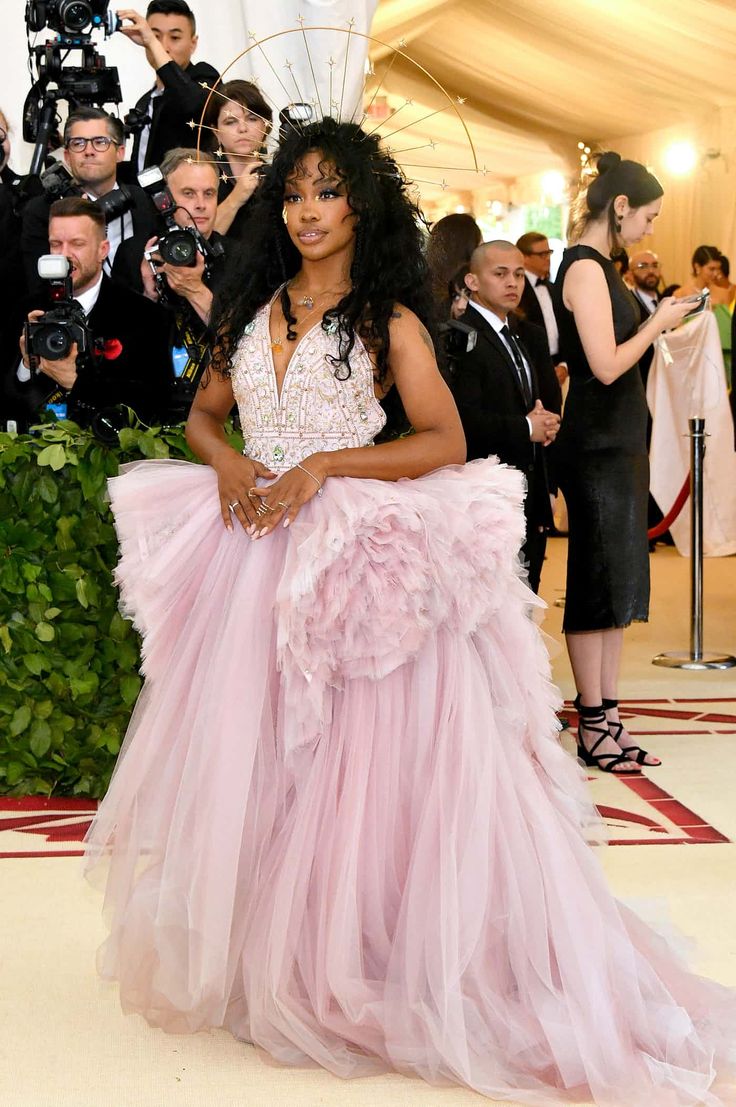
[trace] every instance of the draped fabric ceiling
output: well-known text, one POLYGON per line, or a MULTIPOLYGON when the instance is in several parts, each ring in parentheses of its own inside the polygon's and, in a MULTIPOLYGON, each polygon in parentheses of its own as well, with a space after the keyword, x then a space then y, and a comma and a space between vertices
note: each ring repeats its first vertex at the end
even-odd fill
MULTIPOLYGON (((420 163, 423 169, 407 167, 407 175, 424 178, 419 188, 429 204, 437 203, 443 180, 446 194, 529 202, 541 201, 539 174, 556 168, 572 181, 579 168, 579 140, 595 147, 612 148, 650 164, 665 186, 665 204, 652 244, 661 254, 669 280, 685 280, 693 247, 702 242, 714 243, 736 260, 734 197, 736 190, 736 124, 733 119, 736 96, 736 3, 729 0, 531 0, 380 0, 370 34, 392 48, 405 39, 404 56, 394 58, 378 97, 387 91, 390 108, 402 108, 394 128, 439 108, 437 89, 419 67, 424 67, 451 95, 468 98, 459 109, 469 130, 482 173, 461 172, 449 167, 474 165, 472 151, 451 107, 411 129, 406 147, 433 140, 438 146, 398 157, 420 163), (664 150, 674 140, 691 140, 700 160, 691 176, 678 180, 664 168, 664 150)), ((374 43, 370 52, 378 80, 391 60, 390 51, 374 43)), ((390 133, 390 119, 381 128, 390 133)))

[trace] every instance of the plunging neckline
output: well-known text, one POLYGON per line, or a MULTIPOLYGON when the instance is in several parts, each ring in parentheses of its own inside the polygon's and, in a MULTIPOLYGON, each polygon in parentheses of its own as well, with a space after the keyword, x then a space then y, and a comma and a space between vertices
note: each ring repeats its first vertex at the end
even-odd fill
POLYGON ((282 285, 273 295, 269 303, 267 319, 268 354, 272 372, 272 376, 277 408, 281 409, 281 403, 290 369, 300 347, 305 341, 317 328, 322 326, 324 311, 321 319, 314 324, 298 339, 286 364, 280 388, 274 357, 274 342, 271 337, 270 325, 272 308, 286 285, 282 285))

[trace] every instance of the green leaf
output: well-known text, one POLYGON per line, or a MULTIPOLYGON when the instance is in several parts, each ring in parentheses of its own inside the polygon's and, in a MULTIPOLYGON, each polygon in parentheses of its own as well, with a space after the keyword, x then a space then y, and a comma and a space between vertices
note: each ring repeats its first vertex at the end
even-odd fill
POLYGON ((4 625, 0 627, 0 641, 6 654, 10 652, 12 648, 12 639, 8 627, 4 625))
POLYGON ((56 482, 49 475, 43 475, 38 482, 38 491, 41 498, 46 504, 53 504, 57 502, 58 498, 58 490, 56 482))
POLYGON ((71 677, 69 682, 72 695, 75 699, 79 696, 88 695, 96 692, 99 686, 99 678, 96 673, 92 671, 91 670, 79 677, 71 677))
POLYGON ((27 705, 23 705, 15 711, 9 726, 10 734, 15 737, 22 733, 28 726, 31 720, 31 710, 27 705))
POLYGON ((84 608, 89 607, 89 600, 85 578, 79 578, 76 583, 76 594, 79 604, 84 608))
POLYGON ((37 623, 35 630, 36 637, 43 642, 49 642, 55 639, 56 633, 54 628, 49 622, 41 621, 37 623))
POLYGON ((38 702, 34 706, 34 712, 37 719, 46 719, 53 713, 54 707, 53 701, 49 700, 43 700, 38 702))
POLYGON ((120 689, 121 697, 126 706, 132 706, 138 696, 141 686, 141 680, 138 675, 128 674, 120 677, 120 689))
POLYGON ((46 667, 44 655, 39 653, 23 654, 22 661, 28 671, 35 676, 40 676, 46 667))
POLYGON ((58 443, 47 447, 40 452, 37 458, 37 464, 42 467, 46 466, 50 467, 53 471, 57 471, 63 468, 66 463, 66 453, 64 447, 58 443))
POLYGON ((62 613, 62 609, 57 607, 52 607, 45 609, 44 615, 47 620, 52 620, 62 613))
POLYGON ((27 768, 22 762, 12 761, 7 765, 6 776, 6 782, 9 787, 12 787, 19 783, 27 775, 27 768))
POLYGON ((52 732, 48 723, 42 720, 36 720, 33 724, 31 728, 29 745, 32 752, 37 759, 42 759, 50 749, 52 740, 52 732))

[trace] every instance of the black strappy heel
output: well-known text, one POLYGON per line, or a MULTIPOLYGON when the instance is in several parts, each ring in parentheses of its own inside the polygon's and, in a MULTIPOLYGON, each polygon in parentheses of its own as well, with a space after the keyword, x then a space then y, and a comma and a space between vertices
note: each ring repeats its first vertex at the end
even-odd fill
POLYGON ((603 742, 611 737, 603 705, 589 706, 582 705, 579 693, 574 700, 574 707, 578 714, 577 755, 586 766, 597 767, 600 771, 620 775, 634 775, 633 770, 616 767, 632 763, 632 759, 626 757, 625 753, 596 755, 595 751, 603 742), (582 728, 599 736, 590 749, 586 748, 581 739, 582 728))
MULTIPOLYGON (((635 744, 625 747, 619 746, 625 756, 636 751, 635 756, 627 756, 627 760, 642 766, 655 767, 661 764, 661 760, 657 758, 655 762, 648 762, 645 760, 647 756, 654 756, 647 751, 635 744)), ((607 720, 608 729, 611 736, 618 744, 621 736, 624 730, 623 724, 619 721, 613 721, 607 720)), ((602 699, 602 707, 604 712, 618 707, 618 700, 602 699)))

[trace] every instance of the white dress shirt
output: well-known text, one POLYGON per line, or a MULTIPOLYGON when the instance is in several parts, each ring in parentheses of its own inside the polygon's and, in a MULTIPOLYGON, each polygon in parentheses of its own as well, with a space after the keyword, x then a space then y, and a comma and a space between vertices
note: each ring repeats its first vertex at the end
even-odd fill
POLYGON ((543 317, 551 355, 554 361, 558 356, 559 350, 559 332, 549 289, 543 284, 539 283, 540 277, 525 270, 526 276, 533 288, 539 302, 543 317))
POLYGON ((635 294, 637 297, 648 311, 650 315, 654 313, 658 306, 658 301, 656 297, 641 289, 637 288, 635 294))

